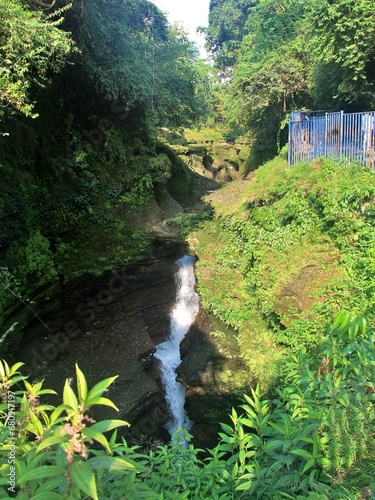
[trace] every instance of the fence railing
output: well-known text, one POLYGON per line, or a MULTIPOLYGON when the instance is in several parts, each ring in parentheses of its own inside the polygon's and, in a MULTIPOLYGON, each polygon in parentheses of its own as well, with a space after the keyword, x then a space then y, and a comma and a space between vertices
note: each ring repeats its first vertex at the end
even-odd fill
POLYGON ((345 113, 343 111, 335 112, 316 111, 307 113, 299 112, 292 113, 291 121, 289 123, 288 159, 289 166, 301 162, 310 162, 315 158, 322 156, 331 157, 338 160, 344 160, 350 163, 359 163, 375 169, 375 112, 345 113))

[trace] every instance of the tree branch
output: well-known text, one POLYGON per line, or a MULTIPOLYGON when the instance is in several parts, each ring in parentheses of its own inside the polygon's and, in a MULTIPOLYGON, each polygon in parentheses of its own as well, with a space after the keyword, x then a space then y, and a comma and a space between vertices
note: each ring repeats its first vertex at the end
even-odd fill
POLYGON ((47 10, 53 8, 56 2, 56 0, 51 0, 50 2, 42 0, 27 0, 27 1, 31 8, 35 9, 33 10, 38 10, 42 9, 43 10, 47 10))

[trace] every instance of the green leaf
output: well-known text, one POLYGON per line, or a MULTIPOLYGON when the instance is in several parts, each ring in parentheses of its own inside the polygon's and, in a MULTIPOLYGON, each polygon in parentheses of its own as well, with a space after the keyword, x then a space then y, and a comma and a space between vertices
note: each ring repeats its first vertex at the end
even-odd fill
POLYGON ((11 377, 16 373, 17 373, 18 368, 19 368, 25 364, 21 362, 18 362, 11 366, 11 368, 9 370, 9 377, 11 377))
POLYGON ((92 468, 94 470, 103 470, 114 471, 127 470, 131 469, 132 470, 136 470, 136 467, 131 463, 119 457, 105 456, 99 456, 88 459, 88 463, 92 468))
MULTIPOLYGON (((61 486, 63 483, 67 483, 67 482, 66 478, 57 477, 44 482, 43 483, 42 485, 38 487, 38 490, 37 490, 39 494, 44 493, 51 492, 55 490, 59 491, 60 493, 61 486)), ((61 494, 60 497, 61 499, 61 494)))
POLYGON ((100 397, 114 381, 119 376, 113 376, 115 377, 110 377, 106 379, 105 379, 97 384, 88 392, 86 400, 86 408, 88 408, 94 404, 98 404, 95 402, 96 398, 100 397))
POLYGON ((50 394, 57 395, 57 392, 51 389, 42 389, 38 391, 38 395, 46 394, 50 394))
POLYGON ((301 449, 294 449, 296 450, 291 450, 290 453, 300 456, 304 458, 306 458, 310 460, 312 457, 311 452, 310 454, 307 450, 301 449))
POLYGON ((71 465, 70 470, 70 474, 73 481, 78 487, 82 491, 87 495, 88 495, 95 500, 99 500, 97 493, 96 481, 91 467, 86 462, 80 461, 76 461, 71 465))
POLYGON ((3 379, 9 372, 9 367, 5 360, 2 360, 0 363, 0 375, 3 379))
POLYGON ((265 445, 265 449, 264 447, 266 453, 272 452, 274 450, 278 448, 282 448, 284 444, 284 441, 282 440, 268 440, 265 445))
POLYGON ((241 421, 242 423, 250 428, 257 428, 258 424, 257 421, 257 417, 254 411, 247 411, 248 414, 254 418, 248 419, 250 418, 245 418, 241 419, 241 421))
POLYGON ((94 424, 90 427, 90 429, 101 433, 109 431, 122 426, 126 426, 129 427, 130 425, 129 423, 123 420, 118 420, 112 419, 114 420, 106 420, 98 422, 94 424))
POLYGON ((246 481, 235 488, 236 491, 240 491, 249 490, 251 488, 252 482, 250 481, 246 481))
POLYGON ((61 500, 61 496, 59 494, 52 492, 45 492, 41 493, 38 493, 33 495, 33 500, 61 500))
POLYGON ((359 331, 362 336, 365 336, 367 328, 367 322, 365 318, 361 317, 357 317, 357 323, 359 327, 359 331))
MULTIPOLYGON (((0 429, 0 444, 1 444, 7 441, 10 433, 10 431, 7 427, 3 427, 1 424, 0 429)), ((7 409, 7 404, 6 407, 7 409)))
POLYGON ((111 407, 117 411, 119 411, 119 410, 115 404, 110 400, 107 398, 103 397, 100 397, 93 399, 90 405, 90 406, 95 405, 103 405, 111 407))
POLYGON ((60 448, 59 446, 56 452, 56 456, 55 459, 56 465, 62 468, 65 468, 67 464, 67 454, 65 450, 64 451, 64 446, 63 444, 60 448))
POLYGON ((309 469, 314 466, 315 462, 315 460, 316 459, 312 458, 311 459, 307 461, 302 471, 302 475, 303 474, 309 469))
POLYGON ((351 315, 349 312, 341 310, 337 313, 335 317, 332 325, 332 329, 334 329, 338 328, 341 333, 344 333, 348 324, 350 320, 351 315))
POLYGON ((22 486, 26 483, 33 480, 44 479, 48 477, 51 477, 65 474, 65 470, 55 466, 44 465, 39 467, 36 469, 27 471, 21 475, 16 483, 22 486))
POLYGON ((65 411, 69 412, 71 409, 71 407, 67 405, 59 405, 50 415, 49 422, 50 420, 50 425, 54 425, 59 423, 65 420, 65 416, 60 418, 59 418, 61 414, 64 410, 65 411))
POLYGON ((44 449, 55 444, 59 444, 67 440, 66 439, 63 435, 55 435, 57 436, 52 436, 42 441, 37 448, 37 453, 38 453, 44 449))
POLYGON ((64 404, 69 406, 76 411, 78 410, 78 402, 76 396, 73 391, 69 384, 69 380, 67 379, 65 383, 64 389, 63 392, 63 400, 64 404))
POLYGON ((353 341, 357 335, 357 334, 359 330, 359 325, 356 320, 356 317, 352 317, 350 323, 348 330, 348 334, 350 342, 351 341, 353 341))
POLYGON ((87 395, 87 383, 84 375, 80 369, 79 368, 78 364, 75 365, 76 370, 77 382, 78 395, 80 400, 80 404, 85 407, 85 402, 87 395))
POLYGON ((42 436, 44 432, 42 424, 38 418, 35 414, 30 412, 29 414, 30 416, 30 422, 27 424, 26 429, 38 436, 42 436))
POLYGON ((282 477, 275 483, 274 488, 275 489, 284 487, 294 482, 294 478, 292 474, 286 474, 282 477))
POLYGON ((226 424, 222 423, 220 423, 220 425, 224 432, 226 432, 228 434, 232 434, 233 432, 233 428, 230 426, 226 424))
POLYGON ((42 465, 46 463, 46 459, 48 456, 48 452, 40 453, 36 453, 34 448, 28 455, 28 464, 27 464, 29 469, 34 469, 39 466, 40 462, 42 465), (32 456, 33 453, 35 453, 35 456, 32 456))
POLYGON ((238 474, 239 466, 237 462, 236 462, 233 467, 231 477, 232 475, 232 479, 235 480, 238 474))
POLYGON ((83 434, 88 437, 95 440, 101 444, 106 450, 108 453, 112 453, 112 451, 109 445, 107 438, 101 433, 95 431, 90 428, 84 428, 82 431, 83 434))
POLYGON ((117 429, 112 433, 109 443, 111 448, 116 444, 117 440, 117 429))

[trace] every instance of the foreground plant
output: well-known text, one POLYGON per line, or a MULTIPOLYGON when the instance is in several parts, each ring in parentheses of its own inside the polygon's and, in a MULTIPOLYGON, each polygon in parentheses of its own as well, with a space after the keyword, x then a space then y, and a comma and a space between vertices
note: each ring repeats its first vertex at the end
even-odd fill
POLYGON ((233 426, 224 425, 221 436, 222 450, 232 454, 228 461, 236 473, 237 491, 244 491, 244 496, 239 498, 255 498, 295 498, 299 495, 310 498, 373 498, 375 469, 375 383, 375 332, 368 328, 364 319, 342 311, 336 317, 330 332, 310 358, 302 355, 292 356, 282 369, 280 376, 280 383, 274 390, 273 399, 267 399, 257 386, 250 397, 245 395, 244 415, 239 416, 234 409, 231 416, 233 426), (359 496, 363 491, 368 492, 368 496, 359 496))
POLYGON ((0 362, 1 389, 0 424, 0 448, 2 455, 0 462, 0 498, 8 498, 16 494, 19 499, 47 500, 91 498, 95 499, 158 500, 204 500, 308 498, 312 500, 345 499, 369 499, 375 496, 375 334, 363 318, 344 312, 338 314, 329 333, 311 355, 291 355, 285 361, 272 394, 267 396, 257 386, 245 399, 241 414, 233 408, 231 416, 232 425, 223 424, 218 445, 212 450, 199 450, 189 443, 191 435, 180 430, 168 444, 151 448, 148 454, 139 454, 136 447, 129 447, 124 439, 117 440, 117 428, 129 425, 123 420, 92 421, 89 412, 94 405, 101 404, 117 409, 103 394, 117 377, 107 378, 89 390, 84 375, 76 365, 77 392, 66 381, 63 393, 63 404, 57 407, 40 403, 40 396, 55 393, 42 387, 42 382, 31 384, 18 371, 22 363, 9 367, 5 361, 0 362), (106 433, 113 430, 112 436, 107 437, 106 433))
POLYGON ((47 499, 51 500, 64 497, 79 498, 85 495, 95 499, 99 498, 96 477, 99 471, 124 470, 130 473, 135 469, 134 463, 123 458, 122 448, 115 444, 115 433, 109 441, 104 433, 130 424, 122 420, 108 420, 96 422, 86 413, 95 405, 106 405, 118 410, 111 401, 102 395, 117 377, 107 378, 88 390, 85 377, 76 364, 77 396, 66 380, 63 395, 63 403, 57 407, 40 403, 40 397, 46 394, 56 394, 54 390, 42 389, 43 382, 31 384, 16 371, 23 363, 18 363, 10 368, 4 360, 0 365, 2 403, 0 407, 1 444, 2 458, 0 464, 1 477, 0 482, 1 497, 5 498, 17 492, 19 498, 47 499), (16 431, 9 424, 9 401, 14 401, 16 424, 16 431), (102 445, 105 451, 96 450, 90 448, 94 441, 102 445), (19 389, 19 382, 24 382, 25 390, 19 389), (9 477, 14 477, 16 482, 10 482, 9 477))

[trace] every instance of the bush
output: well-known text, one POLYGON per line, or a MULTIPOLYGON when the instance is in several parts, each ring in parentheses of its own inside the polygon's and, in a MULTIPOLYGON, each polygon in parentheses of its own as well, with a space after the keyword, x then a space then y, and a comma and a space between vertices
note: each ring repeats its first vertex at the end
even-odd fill
POLYGON ((40 398, 55 392, 42 387, 42 382, 31 384, 17 371, 23 363, 17 363, 10 368, 4 360, 0 365, 2 403, 0 407, 1 427, 0 495, 3 499, 15 495, 21 499, 52 500, 61 498, 156 499, 271 499, 294 498, 326 499, 330 498, 355 499, 363 488, 371 496, 375 490, 372 480, 375 475, 375 411, 375 337, 373 329, 367 329, 365 319, 342 312, 337 316, 330 332, 311 358, 292 356, 284 363, 279 382, 268 399, 258 388, 253 389, 251 396, 246 396, 241 415, 232 409, 232 425, 222 424, 219 445, 205 453, 206 458, 201 458, 201 451, 189 444, 189 433, 178 432, 170 443, 140 454, 135 447, 129 447, 124 439, 117 440, 117 429, 129 425, 123 420, 93 421, 89 415, 90 408, 97 404, 117 407, 102 394, 117 377, 107 378, 89 390, 84 376, 76 365, 77 392, 75 393, 67 379, 63 392, 63 404, 57 407, 41 403, 40 398))

